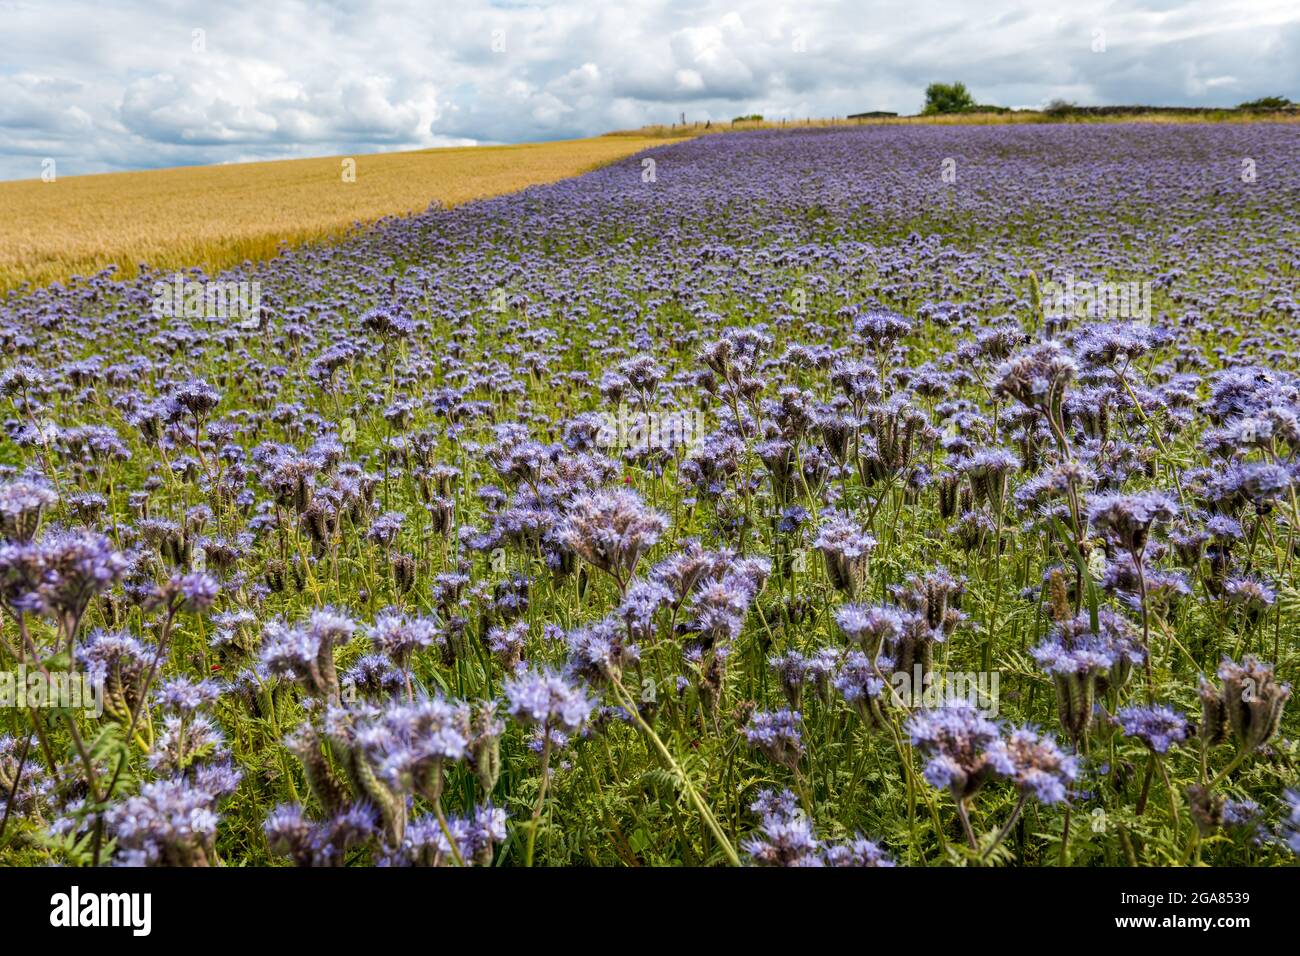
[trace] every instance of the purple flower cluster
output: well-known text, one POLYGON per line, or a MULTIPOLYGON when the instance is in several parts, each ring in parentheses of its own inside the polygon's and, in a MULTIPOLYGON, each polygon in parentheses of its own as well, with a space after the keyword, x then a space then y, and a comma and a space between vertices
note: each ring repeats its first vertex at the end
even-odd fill
POLYGON ((877 844, 859 835, 840 843, 827 844, 817 838, 811 823, 800 811, 794 794, 787 790, 779 792, 764 789, 749 808, 761 821, 756 833, 742 842, 742 848, 755 866, 772 867, 894 867, 894 862, 877 844))

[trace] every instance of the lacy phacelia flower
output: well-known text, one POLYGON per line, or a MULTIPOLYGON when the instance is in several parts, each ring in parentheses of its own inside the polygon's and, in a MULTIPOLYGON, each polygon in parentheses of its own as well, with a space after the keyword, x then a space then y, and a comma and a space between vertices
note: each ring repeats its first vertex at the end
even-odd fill
POLYGON ((801 814, 794 794, 787 789, 779 793, 767 788, 760 793, 749 809, 761 819, 758 835, 744 840, 741 847, 756 865, 781 867, 820 866, 819 845, 810 822, 801 814))
POLYGON ((1119 688, 1125 683, 1133 665, 1144 660, 1145 655, 1134 629, 1127 620, 1108 611, 1100 611, 1098 618, 1098 631, 1093 631, 1088 613, 1059 623, 1044 642, 1031 650, 1031 655, 1054 680, 1061 726, 1077 742, 1092 724, 1095 697, 1111 688, 1119 688))
POLYGON ((0 543, 0 603, 16 617, 20 615, 43 613, 46 607, 38 591, 46 569, 46 556, 40 545, 32 542, 22 543, 0 543))
POLYGON ((1140 740, 1155 752, 1161 754, 1167 753, 1172 745, 1183 742, 1187 735, 1187 723, 1184 717, 1166 705, 1156 705, 1146 707, 1132 706, 1121 708, 1116 714, 1114 720, 1121 728, 1125 736, 1134 737, 1140 740))
POLYGON ((162 603, 190 613, 202 613, 211 607, 220 593, 220 586, 216 579, 205 573, 189 573, 175 576, 168 581, 161 590, 162 603))
POLYGON ((387 655, 397 668, 406 669, 414 653, 440 642, 441 637, 436 622, 429 618, 410 616, 400 610, 388 609, 377 616, 375 624, 368 630, 367 636, 376 650, 387 655))
POLYGON ((488 649, 504 671, 510 673, 522 662, 528 635, 528 623, 521 620, 504 626, 498 625, 492 627, 487 633, 485 642, 488 649))
POLYGON ((1149 532, 1154 523, 1169 523, 1180 512, 1177 503, 1166 495, 1156 492, 1145 492, 1134 494, 1115 494, 1096 497, 1089 502, 1088 518, 1095 529, 1135 556, 1140 556, 1145 549, 1149 532))
POLYGON ((406 682, 406 675, 395 667, 390 658, 381 654, 367 654, 357 659, 351 668, 341 675, 341 684, 342 688, 373 698, 381 697, 403 688, 406 682))
POLYGON ((34 735, 24 740, 8 734, 0 734, 0 805, 11 805, 13 813, 26 816, 38 824, 44 824, 43 818, 54 789, 54 780, 30 760, 31 754, 40 746, 39 741, 34 735), (26 752, 26 760, 23 753, 24 748, 26 752))
POLYGON ((287 857, 300 867, 335 867, 344 865, 349 849, 370 839, 377 831, 373 809, 362 803, 340 811, 319 822, 307 819, 301 805, 287 804, 278 807, 268 814, 263 826, 268 845, 272 852, 287 857))
POLYGON ((1265 610, 1273 606, 1276 600, 1276 591, 1263 582, 1246 576, 1239 576, 1228 579, 1224 585, 1224 591, 1229 602, 1242 608, 1248 620, 1255 624, 1260 618, 1265 610))
POLYGON ((854 332, 876 350, 887 347, 897 340, 909 334, 911 330, 911 322, 902 315, 887 309, 876 307, 866 310, 854 318, 853 323, 854 332))
POLYGON ((209 680, 195 681, 185 677, 178 677, 165 681, 156 692, 156 701, 163 709, 182 715, 189 715, 216 702, 221 695, 221 688, 216 682, 209 680))
POLYGON ((128 632, 95 630, 74 653, 91 682, 103 687, 105 712, 121 720, 128 719, 139 703, 143 677, 152 657, 152 652, 128 632))
POLYGON ((223 761, 229 757, 221 731, 214 720, 206 714, 169 714, 164 718, 162 732, 158 735, 148 759, 149 766, 155 772, 162 775, 180 774, 187 771, 195 762, 207 760, 223 761))
POLYGON ((949 789, 955 800, 965 800, 972 796, 989 780, 1010 770, 997 725, 979 713, 965 701, 941 707, 919 711, 910 718, 906 726, 912 742, 927 758, 924 770, 925 778, 935 787, 949 789))
POLYGON ((1012 780, 1020 791, 1046 804, 1058 803, 1066 799, 1069 787, 1078 774, 1077 759, 1061 751, 1055 741, 1028 728, 1021 728, 1013 731, 1007 741, 995 743, 991 751, 1000 773, 1012 780))
POLYGON ((129 568, 126 557, 114 549, 110 540, 105 535, 83 530, 79 531, 57 531, 47 534, 39 543, 43 556, 44 573, 37 590, 43 609, 57 617, 70 640, 90 601, 122 580, 129 568))
POLYGON ((1295 855, 1300 856, 1300 792, 1293 790, 1287 790, 1285 795, 1287 815, 1283 822, 1283 834, 1288 846, 1295 855))
POLYGON ((680 606, 703 581, 721 579, 733 556, 731 552, 717 552, 705 550, 696 540, 687 540, 681 552, 669 556, 658 563, 648 573, 652 581, 667 588, 672 597, 673 603, 680 606))
POLYGON ((328 699, 338 699, 339 686, 333 650, 350 639, 358 625, 343 613, 327 608, 312 613, 307 621, 291 626, 273 621, 264 628, 261 659, 271 673, 297 682, 313 694, 328 699))
POLYGON ((791 708, 796 710, 799 708, 807 667, 807 658, 796 650, 792 649, 783 654, 769 658, 769 666, 776 675, 786 696, 791 708))
POLYGON ((399 845, 380 861, 381 865, 431 867, 456 865, 457 860, 466 865, 476 864, 485 866, 491 864, 495 847, 506 839, 506 812, 488 805, 477 809, 467 818, 453 816, 447 818, 446 832, 434 815, 423 817, 412 822, 399 845))
POLYGON ((45 510, 57 503, 58 494, 42 481, 20 479, 0 486, 0 537, 20 542, 28 542, 34 538, 40 526, 41 516, 45 510))
POLYGON ((641 580, 631 584, 627 589, 617 614, 635 640, 651 640, 655 632, 655 616, 661 609, 672 606, 674 599, 673 594, 667 586, 658 582, 641 580))
POLYGON ((612 575, 622 589, 630 579, 641 556, 653 546, 668 527, 668 519, 644 505, 637 493, 627 490, 589 492, 574 500, 569 506, 561 532, 562 541, 583 559, 595 567, 612 575))
POLYGON ((894 643, 902 636, 904 625, 903 617, 897 609, 885 605, 871 606, 856 604, 845 604, 835 611, 836 623, 849 641, 862 647, 869 660, 874 660, 886 645, 894 643))
POLYGON ((824 852, 825 862, 828 867, 850 867, 891 868, 895 866, 894 861, 875 843, 859 835, 843 843, 827 846, 824 852))
POLYGON ((620 677, 624 668, 640 660, 640 650, 636 645, 626 642, 627 630, 617 619, 611 618, 596 624, 576 629, 566 635, 570 659, 574 672, 592 684, 597 684, 620 677))
POLYGON ((803 815, 792 814, 787 816, 771 815, 764 817, 758 835, 744 840, 741 847, 756 865, 775 867, 816 867, 824 864, 819 854, 820 844, 815 835, 811 824, 803 815))
POLYGON ((759 750, 769 759, 792 770, 796 768, 803 753, 802 741, 799 726, 801 719, 799 712, 784 709, 772 712, 755 712, 744 732, 749 744, 759 750))
POLYGON ((755 834, 742 841, 741 847, 753 865, 765 867, 891 867, 895 864, 878 845, 859 834, 841 844, 826 845, 816 837, 813 826, 801 812, 793 792, 786 790, 779 792, 765 788, 749 808, 761 821, 755 834))
POLYGON ((732 641, 739 637, 752 599, 748 589, 739 587, 731 580, 705 582, 694 594, 690 603, 693 627, 711 645, 732 641))
POLYGON ((216 778, 192 781, 176 778, 145 783, 139 793, 110 808, 105 816, 106 829, 117 841, 116 864, 130 866, 209 866, 218 864, 215 846, 218 817, 216 810, 219 799, 231 790, 238 781, 238 774, 229 774, 215 787, 216 778))
POLYGON ((399 793, 419 793, 431 801, 437 801, 442 791, 444 765, 466 758, 471 737, 471 710, 464 702, 433 698, 410 703, 392 702, 379 714, 358 721, 353 732, 356 743, 379 775, 399 793))
POLYGON ((884 726, 883 708, 888 701, 886 677, 894 672, 894 663, 890 658, 877 657, 874 662, 863 653, 855 650, 846 654, 837 675, 833 678, 833 686, 868 727, 884 726))
POLYGON ((960 600, 965 588, 964 580, 958 579, 941 566, 922 574, 910 574, 903 584, 892 587, 891 591, 902 608, 919 617, 928 630, 933 641, 941 642, 950 636, 964 618, 959 609, 960 600))
POLYGON ((504 687, 507 714, 519 721, 544 728, 571 731, 577 730, 587 721, 596 703, 581 688, 548 667, 523 673, 506 681, 504 687))
POLYGON ((1010 397, 1028 407, 1050 413, 1060 405, 1067 387, 1077 371, 1078 365, 1062 343, 1052 340, 1025 348, 996 369, 996 392, 1010 397))

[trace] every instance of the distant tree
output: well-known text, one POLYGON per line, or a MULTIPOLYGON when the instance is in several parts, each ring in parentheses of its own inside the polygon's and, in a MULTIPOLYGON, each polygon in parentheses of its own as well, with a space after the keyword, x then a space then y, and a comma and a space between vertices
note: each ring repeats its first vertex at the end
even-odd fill
POLYGON ((1263 109, 1267 110, 1284 109, 1294 105, 1289 99, 1279 96, 1268 96, 1252 101, 1240 104, 1239 108, 1244 109, 1263 109))
POLYGON ((1075 111, 1075 104, 1071 102, 1058 98, 1053 100, 1045 107, 1043 111, 1046 115, 1056 118, 1064 117, 1075 111))
POLYGON ((923 114, 929 115, 961 112, 975 105, 974 100, 968 92, 963 83, 958 82, 953 84, 933 83, 926 88, 926 100, 923 114))

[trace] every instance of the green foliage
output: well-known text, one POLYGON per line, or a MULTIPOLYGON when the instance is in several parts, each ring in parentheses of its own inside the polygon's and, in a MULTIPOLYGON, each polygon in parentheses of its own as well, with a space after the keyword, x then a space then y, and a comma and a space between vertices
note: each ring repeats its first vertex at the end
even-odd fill
POLYGON ((950 84, 935 82, 927 87, 923 115, 932 115, 958 113, 968 110, 975 106, 975 102, 962 82, 955 82, 950 84))
POLYGON ((1285 109, 1295 105, 1292 101, 1285 97, 1279 96, 1266 96, 1258 99, 1240 104, 1238 109, 1273 110, 1285 109))

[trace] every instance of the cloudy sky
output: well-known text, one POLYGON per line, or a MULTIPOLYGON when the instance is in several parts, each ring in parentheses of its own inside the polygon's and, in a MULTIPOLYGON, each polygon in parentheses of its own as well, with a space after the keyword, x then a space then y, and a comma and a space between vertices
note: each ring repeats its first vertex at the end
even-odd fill
POLYGON ((39 177, 43 158, 56 158, 60 175, 297 156, 349 154, 476 142, 514 142, 573 137, 676 119, 721 119, 756 112, 772 117, 829 116, 869 110, 918 111, 930 80, 963 80, 980 102, 1033 107, 1058 97, 1084 104, 1230 105, 1273 93, 1300 100, 1300 3, 1290 0, 862 0, 794 2, 729 0, 485 0, 323 0, 117 0, 0 0, 0 180, 39 177))

